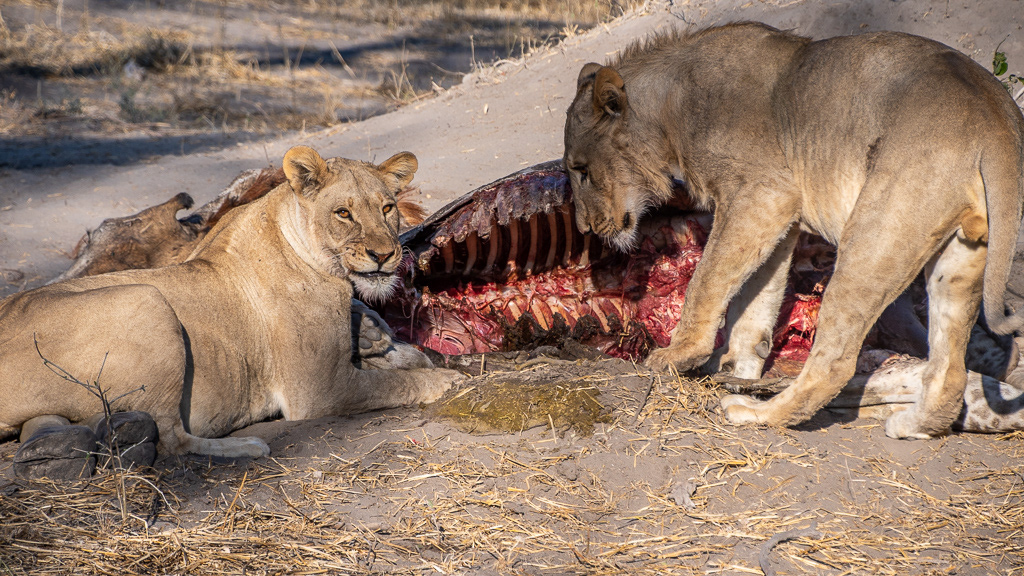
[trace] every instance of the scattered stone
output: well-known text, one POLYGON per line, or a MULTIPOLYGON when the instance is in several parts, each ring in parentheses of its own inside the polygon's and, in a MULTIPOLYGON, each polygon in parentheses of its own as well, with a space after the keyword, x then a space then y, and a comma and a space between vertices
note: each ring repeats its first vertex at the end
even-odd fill
MULTIPOLYGON (((156 458, 156 442, 158 438, 157 426, 150 414, 140 411, 113 413, 109 420, 101 417, 96 423, 95 428, 96 435, 104 445, 104 453, 109 454, 109 447, 113 446, 117 453, 115 465, 124 468, 146 466, 152 466, 156 458)), ((109 463, 109 457, 103 461, 104 465, 109 463)))
POLYGON ((41 427, 25 442, 19 448, 14 457, 13 470, 18 477, 33 480, 45 477, 55 480, 68 481, 91 476, 95 472, 96 463, 95 452, 98 440, 92 430, 86 426, 66 425, 41 427))
POLYGON ((103 442, 110 444, 112 437, 122 446, 148 442, 149 443, 156 442, 158 435, 157 426, 150 414, 140 411, 131 411, 129 412, 117 412, 111 415, 109 422, 103 418, 98 421, 94 429, 97 437, 103 442))
POLYGON ((692 502, 691 497, 695 492, 697 486, 692 479, 681 482, 677 482, 671 491, 670 496, 677 505, 683 507, 688 510, 692 510, 698 507, 692 502))
POLYGON ((31 419, 25 422, 22 426, 19 440, 23 445, 38 432, 44 428, 64 426, 71 424, 69 420, 63 417, 56 415, 42 415, 31 419))

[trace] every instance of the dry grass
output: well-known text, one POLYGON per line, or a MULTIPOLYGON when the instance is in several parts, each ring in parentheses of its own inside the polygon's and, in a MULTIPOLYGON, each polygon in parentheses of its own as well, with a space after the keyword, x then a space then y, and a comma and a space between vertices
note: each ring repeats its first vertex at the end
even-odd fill
POLYGON ((237 467, 188 461, 160 475, 129 476, 125 486, 131 515, 122 520, 115 502, 116 487, 109 475, 73 486, 16 483, 0 491, 0 574, 334 574, 500 573, 505 574, 661 574, 760 573, 756 556, 765 551, 774 567, 788 574, 921 574, 1024 573, 1024 480, 1018 470, 1021 455, 1010 439, 991 439, 988 450, 1017 451, 991 468, 969 461, 952 467, 950 478, 930 483, 925 470, 905 466, 879 452, 870 455, 836 441, 824 445, 793 431, 780 435, 721 426, 710 410, 719 393, 701 381, 660 382, 617 361, 581 364, 556 364, 489 372, 467 384, 533 375, 541 381, 585 377, 598 386, 618 417, 590 437, 558 436, 545 427, 509 434, 472 437, 440 424, 424 426, 415 413, 358 418, 337 437, 316 439, 313 457, 268 459, 237 467), (763 551, 770 538, 814 525, 821 536, 793 539, 763 551), (817 476, 822 495, 802 494, 817 476))
POLYGON ((71 137, 88 133, 114 133, 140 129, 261 132, 311 128, 362 119, 433 94, 493 58, 520 57, 569 33, 613 18, 628 8, 630 0, 508 2, 496 0, 319 0, 285 5, 267 0, 237 0, 215 4, 189 4, 188 9, 195 26, 184 27, 155 10, 145 21, 129 21, 105 11, 102 3, 61 9, 61 0, 15 0, 0 19, 0 78, 20 78, 0 101, 0 128, 6 135, 71 137), (350 66, 334 44, 341 30, 349 34, 365 22, 366 44, 382 46, 360 54, 361 61, 350 66), (456 52, 470 48, 464 68, 452 70, 430 65, 449 44, 456 52), (421 44, 386 48, 390 34, 433 42, 427 52, 421 44), (229 27, 250 32, 225 34, 229 27), (265 51, 252 49, 267 42, 265 51), (478 55, 472 48, 487 46, 478 55))
POLYGON ((70 76, 118 73, 130 60, 145 68, 162 71, 183 61, 190 35, 180 32, 136 28, 117 35, 98 29, 83 29, 73 33, 66 33, 57 28, 38 24, 29 24, 15 31, 9 31, 0 43, 0 69, 36 76, 70 76))
MULTIPOLYGON (((508 19, 546 19, 591 26, 619 16, 638 3, 634 0, 524 0, 349 0, 314 0, 299 7, 308 15, 343 17, 396 25, 401 25, 432 18, 454 19, 470 15, 496 15, 508 19)), ((266 7, 272 4, 269 0, 245 0, 245 4, 255 7, 266 7)))

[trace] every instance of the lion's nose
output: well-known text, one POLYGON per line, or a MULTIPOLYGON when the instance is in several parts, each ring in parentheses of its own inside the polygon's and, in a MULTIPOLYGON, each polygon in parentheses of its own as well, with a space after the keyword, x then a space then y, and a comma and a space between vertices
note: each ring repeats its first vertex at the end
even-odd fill
POLYGON ((379 253, 370 249, 366 249, 367 254, 378 266, 384 262, 388 262, 395 253, 395 251, 391 251, 384 253, 379 253))

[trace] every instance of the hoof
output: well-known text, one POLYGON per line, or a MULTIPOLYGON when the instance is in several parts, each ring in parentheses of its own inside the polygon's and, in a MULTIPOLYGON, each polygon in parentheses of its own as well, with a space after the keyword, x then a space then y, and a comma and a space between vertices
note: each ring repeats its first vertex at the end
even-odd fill
MULTIPOLYGON (((156 459, 157 453, 156 443, 152 442, 145 442, 127 446, 120 444, 118 459, 114 464, 119 468, 127 469, 129 468, 152 467, 156 459)), ((102 461, 100 465, 106 465, 110 462, 110 458, 108 457, 102 461)))
POLYGON ((103 418, 96 426, 95 431, 98 438, 105 443, 116 441, 120 446, 125 446, 143 443, 152 443, 158 440, 157 426, 154 420, 148 413, 140 411, 131 411, 129 412, 119 412, 112 414, 109 420, 103 418))
POLYGON ((76 426, 67 425, 46 427, 37 430, 28 441, 23 443, 15 454, 13 467, 15 474, 19 477, 32 480, 45 477, 55 480, 74 480, 91 476, 95 472, 97 440, 92 430, 85 426, 76 426))
POLYGON ((749 424, 757 424, 763 422, 759 415, 760 407, 763 403, 748 396, 738 395, 728 395, 722 398, 721 403, 726 418, 730 423, 738 425, 749 424))
POLYGON ((58 427, 69 425, 70 421, 62 416, 52 415, 42 415, 33 418, 27 421, 22 425, 20 433, 19 441, 23 444, 27 443, 36 433, 45 428, 58 427))
POLYGON ((892 414, 886 421, 885 428, 885 432, 888 437, 898 439, 931 439, 932 435, 919 429, 920 428, 915 408, 910 408, 892 414))

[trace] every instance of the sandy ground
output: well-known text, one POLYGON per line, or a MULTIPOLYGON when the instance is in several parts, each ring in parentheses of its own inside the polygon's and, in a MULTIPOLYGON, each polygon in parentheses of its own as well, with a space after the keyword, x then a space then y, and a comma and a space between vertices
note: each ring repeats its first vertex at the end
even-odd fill
MULTIPOLYGON (((263 436, 274 450, 271 459, 231 463, 190 458, 161 461, 156 481, 170 501, 165 505, 139 480, 128 503, 140 521, 116 521, 105 479, 85 486, 78 497, 92 506, 62 500, 63 488, 34 486, 11 480, 9 465, 14 443, 0 447, 0 573, 193 573, 198 571, 242 573, 326 572, 330 573, 571 574, 760 573, 758 558, 774 537, 786 540, 794 529, 817 530, 777 546, 770 560, 784 574, 1024 574, 1024 435, 958 436, 926 442, 890 441, 876 421, 823 416, 796 430, 730 428, 717 412, 717 391, 697 382, 660 380, 622 361, 534 362, 522 358, 492 368, 469 383, 540 381, 595 388, 610 416, 589 434, 552 423, 510 433, 469 433, 429 411, 410 409, 300 423, 264 423, 239 433, 263 436)), ((187 156, 162 156, 122 167, 74 160, 77 155, 117 154, 117 148, 52 150, 67 161, 63 167, 0 173, 0 265, 10 282, 0 295, 45 281, 68 266, 67 253, 83 231, 107 217, 129 214, 184 190, 205 203, 242 169, 278 164, 286 148, 302 142, 330 155, 381 161, 400 149, 416 152, 421 161, 416 180, 429 208, 524 166, 561 156, 563 116, 574 92, 577 71, 586 62, 604 60, 634 39, 663 28, 754 19, 816 37, 888 29, 924 34, 958 48, 988 67, 997 44, 1007 54, 1011 70, 1024 68, 1024 5, 1020 0, 718 1, 662 2, 517 62, 475 74, 441 96, 357 124, 187 156)), ((136 141, 119 146, 160 146, 160 142, 136 141)))

